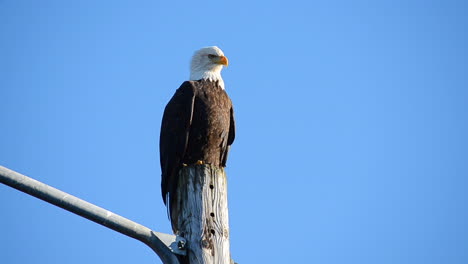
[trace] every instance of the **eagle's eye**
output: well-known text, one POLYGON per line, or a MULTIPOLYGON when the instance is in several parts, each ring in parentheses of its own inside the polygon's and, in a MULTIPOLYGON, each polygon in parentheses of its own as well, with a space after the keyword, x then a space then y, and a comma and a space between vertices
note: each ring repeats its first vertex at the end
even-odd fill
POLYGON ((208 53, 208 57, 211 59, 214 59, 216 56, 217 55, 209 54, 208 53))

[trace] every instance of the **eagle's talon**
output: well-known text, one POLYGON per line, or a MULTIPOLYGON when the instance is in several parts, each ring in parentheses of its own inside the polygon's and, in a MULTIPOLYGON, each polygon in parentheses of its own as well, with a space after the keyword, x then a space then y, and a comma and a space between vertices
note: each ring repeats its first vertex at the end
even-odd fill
POLYGON ((183 168, 184 167, 187 167, 189 165, 185 163, 182 163, 183 168))
POLYGON ((195 163, 198 165, 202 165, 205 163, 201 160, 199 160, 195 163))

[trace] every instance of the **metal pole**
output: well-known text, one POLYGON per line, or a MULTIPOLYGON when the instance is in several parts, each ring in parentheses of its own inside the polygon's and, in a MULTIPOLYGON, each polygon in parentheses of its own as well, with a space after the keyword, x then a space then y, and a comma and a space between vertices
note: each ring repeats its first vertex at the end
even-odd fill
POLYGON ((97 206, 64 192, 2 166, 0 166, 0 182, 11 187, 26 193, 88 219, 125 235, 136 239, 146 244, 159 256, 164 264, 179 264, 179 260, 173 252, 183 254, 186 253, 177 246, 185 243, 178 243, 181 239, 171 235, 155 232, 144 226, 97 206), (175 240, 169 248, 162 240, 166 241, 175 240))

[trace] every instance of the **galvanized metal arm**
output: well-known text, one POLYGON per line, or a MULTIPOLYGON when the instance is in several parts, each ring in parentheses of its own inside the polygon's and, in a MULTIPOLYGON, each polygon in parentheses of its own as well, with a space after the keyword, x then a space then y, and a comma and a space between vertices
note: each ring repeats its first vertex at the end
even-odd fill
POLYGON ((153 231, 146 227, 114 213, 85 201, 76 197, 45 184, 21 174, 4 167, 0 165, 0 182, 11 187, 26 193, 88 219, 125 235, 136 239, 148 245, 161 259, 164 264, 179 264, 179 261, 175 254, 185 255, 185 250, 182 246, 186 244, 184 239, 173 235, 165 234, 153 231))

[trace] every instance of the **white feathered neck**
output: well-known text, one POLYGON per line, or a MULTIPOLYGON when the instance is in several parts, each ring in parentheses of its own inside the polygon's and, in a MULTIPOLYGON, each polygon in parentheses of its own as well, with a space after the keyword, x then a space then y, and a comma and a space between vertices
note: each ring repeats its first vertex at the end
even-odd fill
POLYGON ((222 50, 215 46, 210 47, 206 47, 196 51, 193 56, 191 61, 190 72, 190 80, 201 80, 201 79, 213 81, 218 81, 219 85, 224 89, 224 82, 221 76, 221 72, 223 65, 218 64, 214 63, 209 59, 208 55, 224 56, 222 50))

